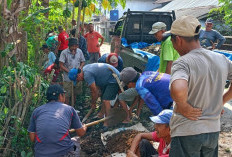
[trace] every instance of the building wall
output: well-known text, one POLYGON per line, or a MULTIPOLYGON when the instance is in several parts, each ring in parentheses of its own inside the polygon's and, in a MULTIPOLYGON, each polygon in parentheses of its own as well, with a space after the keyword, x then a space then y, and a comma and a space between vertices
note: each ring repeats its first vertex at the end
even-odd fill
POLYGON ((132 11, 149 11, 157 7, 162 6, 159 4, 154 4, 155 1, 153 0, 126 0, 126 7, 123 9, 120 5, 115 9, 119 10, 119 19, 123 14, 123 13, 127 11, 128 9, 128 8, 132 11))

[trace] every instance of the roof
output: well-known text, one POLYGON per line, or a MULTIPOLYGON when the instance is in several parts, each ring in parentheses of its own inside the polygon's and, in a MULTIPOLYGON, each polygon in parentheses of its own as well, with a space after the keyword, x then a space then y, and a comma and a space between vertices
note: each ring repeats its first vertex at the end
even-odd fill
MULTIPOLYGON (((162 8, 159 9, 159 11, 166 11, 177 10, 187 8, 192 8, 204 6, 218 6, 219 4, 218 0, 173 0, 162 8)), ((154 10, 152 11, 154 11, 158 10, 156 9, 154 10)))
POLYGON ((216 7, 217 6, 212 6, 213 5, 209 6, 203 6, 191 8, 180 9, 175 11, 176 15, 177 18, 185 15, 190 15, 195 17, 199 19, 201 19, 207 16, 209 12, 211 9, 216 7))

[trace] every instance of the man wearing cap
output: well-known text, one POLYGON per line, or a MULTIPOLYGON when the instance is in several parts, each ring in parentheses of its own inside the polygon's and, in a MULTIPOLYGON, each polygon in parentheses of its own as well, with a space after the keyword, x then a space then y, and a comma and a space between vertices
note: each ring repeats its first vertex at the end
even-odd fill
POLYGON ((58 43, 58 37, 55 32, 53 32, 49 33, 48 37, 49 36, 46 41, 46 43, 50 49, 50 50, 55 51, 56 47, 58 43))
POLYGON ((218 138, 220 130, 220 118, 223 108, 223 104, 232 98, 232 86, 223 96, 226 80, 232 81, 232 63, 223 55, 212 52, 201 47, 199 40, 199 35, 201 26, 199 21, 195 17, 189 16, 183 16, 173 22, 171 29, 171 38, 174 48, 177 50, 181 57, 173 63, 171 71, 172 71, 170 85, 170 89, 171 95, 174 101, 174 113, 170 123, 172 141, 171 144, 170 157, 184 157, 188 156, 193 157, 198 157, 202 156, 207 157, 214 157, 218 156, 218 138))
POLYGON ((104 41, 104 37, 100 34, 98 32, 94 31, 94 27, 92 23, 89 23, 88 26, 88 31, 90 31, 83 36, 86 38, 87 42, 87 48, 90 55, 90 63, 97 63, 98 60, 100 56, 100 48, 102 45, 104 41), (99 45, 99 39, 101 39, 101 43, 99 45))
MULTIPOLYGON (((83 54, 81 50, 78 47, 78 42, 76 38, 70 38, 69 41, 69 48, 62 51, 61 55, 59 59, 60 63, 60 68, 63 70, 64 80, 63 86, 66 91, 67 91, 66 96, 66 104, 69 104, 69 100, 71 96, 72 82, 69 78, 68 75, 71 69, 75 68, 78 69, 82 69, 85 63, 85 59, 83 54)), ((81 92, 81 85, 80 83, 74 86, 74 96, 75 96, 81 92)))
POLYGON ((57 54, 58 52, 57 57, 59 58, 61 54, 62 51, 68 48, 68 44, 69 42, 68 40, 69 36, 65 31, 62 26, 58 26, 59 35, 58 36, 58 43, 56 51, 57 54))
POLYGON ((211 46, 213 50, 214 48, 219 49, 224 43, 226 39, 217 31, 212 29, 213 25, 213 20, 210 18, 208 18, 205 23, 206 28, 204 29, 206 30, 201 30, 200 33, 199 37, 201 46, 207 48, 211 46), (215 47, 215 44, 218 40, 218 43, 215 47))
POLYGON ((48 55, 48 59, 45 63, 44 65, 44 69, 45 69, 51 65, 55 62, 56 58, 55 54, 51 51, 50 51, 48 46, 45 44, 43 46, 42 44, 41 51, 42 49, 44 53, 48 55))
MULTIPOLYGON (((119 88, 118 84, 115 78, 113 77, 111 69, 113 70, 115 74, 119 77, 119 72, 117 69, 110 65, 105 63, 93 63, 84 66, 82 71, 78 74, 77 79, 77 81, 83 81, 87 82, 88 86, 90 87, 92 99, 91 102, 91 108, 94 109, 96 108, 96 102, 98 98, 99 94, 98 86, 100 88, 101 92, 101 99, 103 103, 102 106, 101 110, 98 114, 98 118, 102 118, 105 113, 106 117, 109 113, 111 107, 110 104, 110 100, 114 100, 115 99, 118 92, 119 88)), ((107 123, 105 121, 104 126, 107 126, 107 123)))
MULTIPOLYGON (((89 54, 87 50, 87 43, 85 38, 80 34, 78 36, 78 41, 79 41, 78 45, 79 43, 78 48, 80 48, 81 49, 84 55, 86 61, 89 60, 89 56, 90 58, 89 54)), ((74 30, 73 28, 70 32, 71 35, 74 39, 76 35, 76 27, 74 30)))
POLYGON ((162 22, 157 22, 152 25, 152 30, 148 33, 150 34, 154 34, 154 36, 157 40, 161 42, 160 62, 159 71, 159 72, 164 73, 171 74, 171 68, 173 61, 174 61, 179 58, 179 54, 177 52, 173 47, 171 40, 170 34, 166 33, 166 24, 162 22))
POLYGON ((87 127, 81 123, 79 117, 73 107, 64 104, 65 98, 65 92, 60 85, 51 85, 48 89, 46 94, 48 103, 41 106, 35 109, 32 114, 30 119, 30 123, 28 129, 30 140, 35 143, 34 149, 36 157, 55 157, 62 156, 66 157, 71 156, 79 156, 80 148, 79 139, 75 137, 71 139, 69 132, 69 129, 73 128, 78 136, 82 136, 86 133, 87 127))
POLYGON ((107 63, 113 66, 120 72, 122 71, 123 67, 123 62, 122 58, 115 53, 111 53, 109 54, 105 54, 101 56, 102 57, 98 59, 98 63, 107 63))
POLYGON ((152 156, 167 157, 169 156, 170 146, 171 140, 169 123, 173 112, 174 111, 166 109, 161 112, 156 116, 150 117, 151 121, 155 123, 155 127, 154 125, 155 130, 154 132, 144 133, 140 133, 136 135, 132 142, 130 149, 128 150, 127 157, 150 157, 152 156), (150 142, 150 141, 159 142, 158 150, 156 150, 150 142))
POLYGON ((170 109, 172 106, 173 101, 170 95, 169 86, 170 79, 170 75, 169 74, 151 71, 148 71, 144 72, 140 75, 136 70, 131 67, 126 67, 128 68, 124 68, 120 74, 120 80, 121 80, 123 84, 127 85, 129 87, 130 91, 126 91, 120 94, 119 97, 119 101, 123 101, 123 99, 126 100, 125 96, 123 96, 123 94, 128 95, 126 96, 132 98, 136 96, 136 94, 140 96, 151 111, 154 115, 158 115, 163 109, 170 109))

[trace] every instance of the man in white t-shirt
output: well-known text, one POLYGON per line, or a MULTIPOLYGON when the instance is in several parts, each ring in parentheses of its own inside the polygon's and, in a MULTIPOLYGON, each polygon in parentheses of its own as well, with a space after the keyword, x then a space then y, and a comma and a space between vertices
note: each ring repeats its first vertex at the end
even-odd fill
POLYGON ((181 57, 172 64, 171 73, 170 89, 171 95, 174 101, 174 112, 170 123, 171 133, 171 144, 170 157, 218 157, 218 140, 220 129, 220 118, 223 108, 223 104, 232 98, 232 87, 223 96, 226 80, 232 81, 232 62, 228 60, 225 56, 205 49, 200 46, 199 38, 199 34, 201 26, 199 22, 195 17, 189 16, 183 16, 173 22, 171 29, 171 38, 174 48, 177 50, 181 57))

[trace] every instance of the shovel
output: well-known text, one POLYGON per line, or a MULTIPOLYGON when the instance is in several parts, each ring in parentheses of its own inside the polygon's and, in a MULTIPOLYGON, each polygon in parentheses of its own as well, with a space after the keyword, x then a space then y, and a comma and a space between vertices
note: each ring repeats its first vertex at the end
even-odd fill
MULTIPOLYGON (((100 123, 106 121, 108 125, 108 126, 112 126, 117 124, 121 122, 126 119, 127 115, 126 111, 124 109, 120 108, 113 108, 112 110, 111 108, 109 115, 106 117, 96 121, 91 122, 86 124, 86 127, 92 126, 100 123)), ((70 129, 69 132, 75 132, 75 129, 70 129)))

